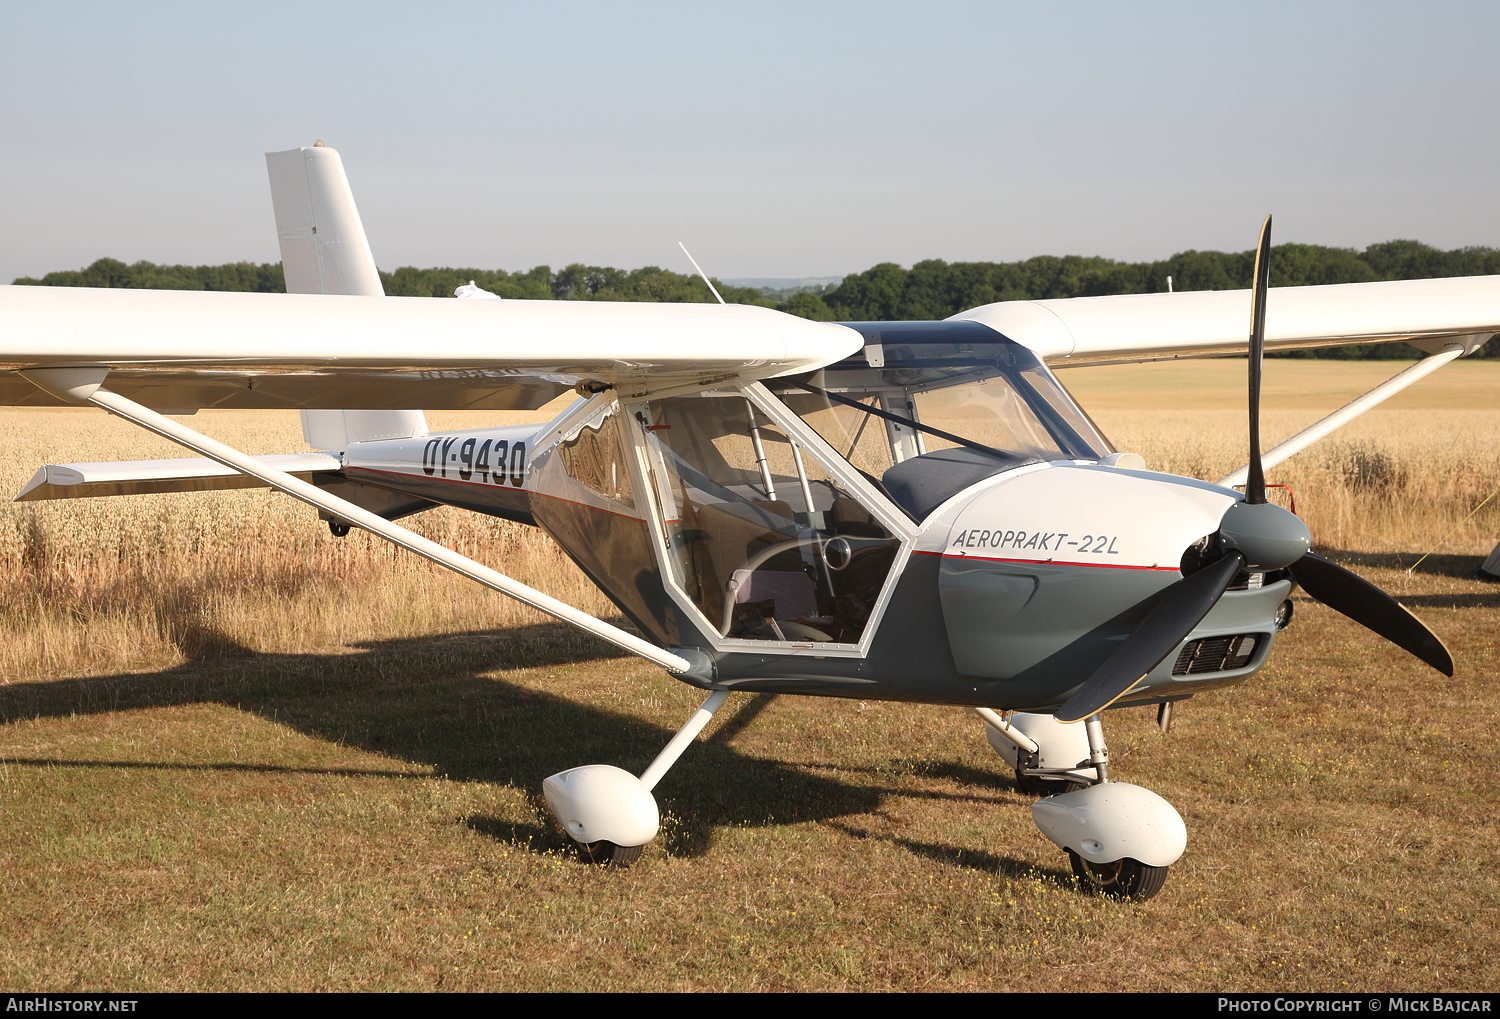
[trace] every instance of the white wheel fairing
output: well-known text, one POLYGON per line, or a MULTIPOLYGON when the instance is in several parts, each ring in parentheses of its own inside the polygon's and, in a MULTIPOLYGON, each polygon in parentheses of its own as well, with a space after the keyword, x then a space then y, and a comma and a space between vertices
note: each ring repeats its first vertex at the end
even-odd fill
POLYGON ((1039 800, 1032 807, 1033 819, 1043 834, 1058 847, 1071 850, 1090 863, 1103 864, 1130 858, 1152 867, 1169 867, 1181 858, 1186 846, 1186 825, 1168 801, 1147 789, 1127 783, 1110 782, 1039 800))
MULTIPOLYGON (((1011 726, 1038 744, 1038 768, 1071 768, 1080 761, 1088 760, 1090 753, 1086 732, 1083 726, 1066 724, 1057 721, 1054 715, 1016 712, 1009 719, 1011 726)), ((985 736, 994 750, 1013 767, 1018 767, 1019 751, 1015 744, 987 723, 985 736)), ((1096 776, 1093 768, 1075 768, 1068 774, 1084 781, 1092 781, 1096 776)), ((1038 776, 1038 778, 1065 781, 1069 775, 1038 776)))
POLYGON ((569 835, 579 842, 588 843, 608 841, 620 846, 640 846, 652 840, 659 830, 659 812, 653 796, 634 775, 616 767, 607 765, 590 765, 561 772, 546 779, 543 784, 544 795, 550 809, 569 835))

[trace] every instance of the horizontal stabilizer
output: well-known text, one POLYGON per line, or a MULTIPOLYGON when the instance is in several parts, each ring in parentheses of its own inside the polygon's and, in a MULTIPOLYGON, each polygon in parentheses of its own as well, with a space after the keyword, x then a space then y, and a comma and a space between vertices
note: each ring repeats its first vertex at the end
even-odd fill
MULTIPOLYGON (((121 495, 268 487, 266 483, 207 458, 176 458, 157 460, 43 465, 18 495, 14 501, 32 501, 121 495)), ((340 458, 324 453, 302 453, 256 457, 260 462, 306 480, 314 473, 340 471, 342 466, 340 458)))

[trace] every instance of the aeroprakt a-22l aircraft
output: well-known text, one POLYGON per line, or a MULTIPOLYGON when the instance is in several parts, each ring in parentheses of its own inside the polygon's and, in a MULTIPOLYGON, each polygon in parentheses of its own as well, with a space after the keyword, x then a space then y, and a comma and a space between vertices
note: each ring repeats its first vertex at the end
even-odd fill
POLYGON ((1246 680, 1263 666, 1290 614, 1293 584, 1451 675, 1453 663, 1438 638, 1384 593, 1310 551, 1308 528, 1266 498, 1262 470, 1500 331, 1500 276, 1267 290, 1269 219, 1262 234, 1254 290, 997 303, 938 322, 815 323, 754 306, 503 301, 464 286, 459 300, 386 298, 337 152, 321 145, 267 155, 288 294, 0 287, 0 404, 94 404, 183 445, 205 459, 43 466, 18 497, 24 500, 269 485, 316 507, 336 535, 359 526, 652 661, 709 696, 641 777, 608 765, 579 766, 544 780, 547 802, 585 858, 627 865, 659 830, 653 789, 732 692, 753 691, 948 704, 972 708, 1023 788, 1040 793, 1032 817, 1092 888, 1140 900, 1155 894, 1187 845, 1184 821, 1161 796, 1110 778, 1100 713, 1112 706, 1157 704, 1164 725, 1174 701, 1246 680), (1150 471, 1138 455, 1118 452, 1054 377, 1050 367, 1250 352, 1250 464, 1217 484, 1150 471), (1400 339, 1432 354, 1363 398, 1261 456, 1256 422, 1261 351, 1400 339), (546 596, 391 522, 441 503, 543 527, 645 636, 641 638, 546 596), (162 414, 204 408, 302 408, 309 454, 251 457, 162 414), (579 398, 545 425, 430 433, 414 408, 534 409, 572 390, 579 398))

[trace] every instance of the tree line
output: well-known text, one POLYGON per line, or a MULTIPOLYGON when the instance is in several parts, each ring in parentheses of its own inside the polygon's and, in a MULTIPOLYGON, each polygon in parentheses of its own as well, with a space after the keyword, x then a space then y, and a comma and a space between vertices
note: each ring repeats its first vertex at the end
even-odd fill
MULTIPOLYGON (((805 291, 788 296, 713 282, 726 301, 769 307, 806 318, 825 321, 937 320, 991 302, 1166 292, 1170 276, 1175 291, 1245 289, 1250 286, 1255 252, 1186 251, 1154 262, 1125 262, 1094 256, 1041 256, 1010 263, 921 261, 908 268, 883 262, 819 292, 805 291)), ((484 289, 508 299, 679 302, 713 302, 703 279, 652 266, 629 270, 575 263, 555 272, 545 264, 526 271, 404 267, 379 274, 387 295, 444 297, 471 280, 484 289)), ((1500 274, 1500 249, 1474 246, 1445 251, 1414 241, 1397 239, 1360 250, 1287 243, 1272 248, 1271 281, 1275 287, 1500 274)), ((17 285, 285 292, 280 263, 234 263, 216 266, 169 266, 104 258, 83 269, 16 279, 17 285)), ((1421 353, 1405 344, 1371 344, 1281 355, 1344 358, 1415 358, 1421 353)), ((1479 356, 1500 358, 1500 338, 1492 338, 1479 356)))

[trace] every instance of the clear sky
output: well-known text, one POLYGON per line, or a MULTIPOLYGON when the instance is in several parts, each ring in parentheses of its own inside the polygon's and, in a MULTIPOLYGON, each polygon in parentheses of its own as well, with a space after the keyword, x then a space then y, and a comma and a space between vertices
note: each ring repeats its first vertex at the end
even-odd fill
POLYGON ((380 267, 466 265, 513 269, 569 262, 690 269, 675 244, 683 239, 708 271, 722 277, 839 275, 888 260, 1009 260, 1051 252, 1146 260, 1189 248, 1248 249, 1265 212, 1276 213, 1276 238, 1354 247, 1403 236, 1446 247, 1500 244, 1494 41, 1500 37, 1500 3, 841 3, 213 4, 0 3, 0 179, 0 279, 82 266, 100 256, 191 264, 278 259, 262 152, 324 140, 342 153, 380 267))

